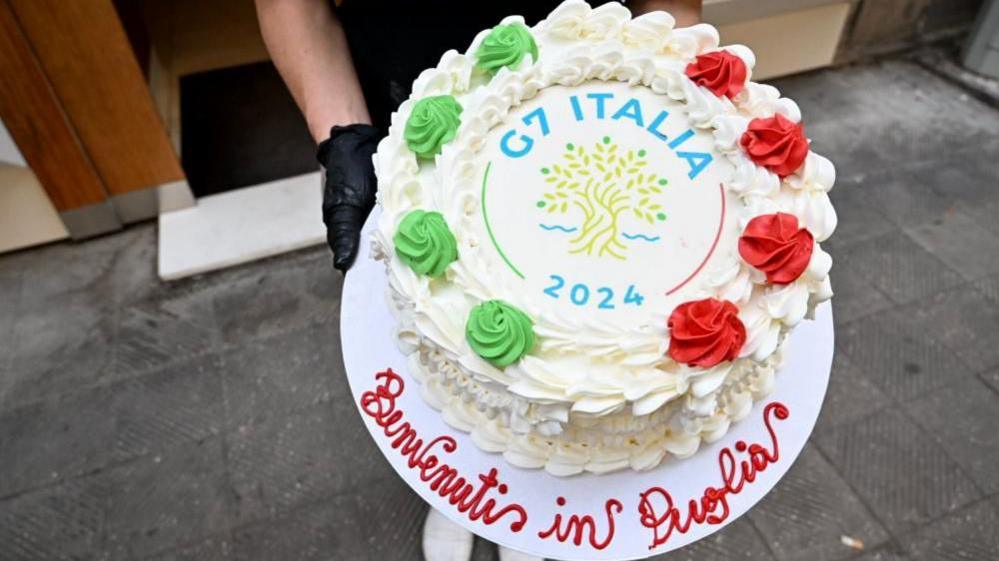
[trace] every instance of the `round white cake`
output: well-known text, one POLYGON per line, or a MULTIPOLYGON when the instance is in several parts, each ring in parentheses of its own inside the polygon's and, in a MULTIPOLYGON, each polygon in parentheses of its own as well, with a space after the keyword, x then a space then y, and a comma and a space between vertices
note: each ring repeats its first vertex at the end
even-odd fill
POLYGON ((656 11, 633 19, 627 8, 613 2, 594 9, 581 0, 567 0, 533 28, 515 15, 480 33, 464 54, 451 50, 415 81, 411 97, 400 106, 374 158, 382 210, 374 251, 387 265, 390 301, 398 322, 398 339, 426 398, 453 427, 469 432, 477 445, 523 468, 543 468, 556 475, 653 468, 665 459, 691 456, 702 442, 718 439, 772 388, 784 353, 787 332, 832 295, 828 275, 832 260, 819 246, 835 229, 836 216, 827 194, 836 176, 831 162, 809 150, 797 105, 774 88, 749 81, 755 57, 744 45, 719 47, 717 31, 707 24, 674 30, 672 16, 656 11))

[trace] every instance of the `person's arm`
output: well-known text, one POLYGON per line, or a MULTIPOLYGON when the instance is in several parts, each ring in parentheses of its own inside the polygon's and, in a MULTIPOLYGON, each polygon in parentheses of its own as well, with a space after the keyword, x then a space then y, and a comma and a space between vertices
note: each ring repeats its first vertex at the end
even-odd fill
POLYGON ((259 24, 264 41, 274 63, 308 123, 309 130, 317 143, 329 137, 331 127, 335 125, 370 124, 370 117, 356 74, 344 32, 328 0, 255 0, 259 24))
POLYGON ((356 257, 362 225, 375 203, 376 179, 371 160, 382 134, 372 125, 343 29, 327 0, 255 0, 260 28, 270 55, 306 120, 311 134, 318 144, 317 159, 324 171, 322 217, 327 229, 327 242, 333 254, 334 267, 345 273, 356 257))
POLYGON ((636 16, 652 11, 659 10, 666 11, 673 15, 676 20, 676 27, 687 27, 701 22, 702 0, 629 0, 627 4, 632 13, 636 16))

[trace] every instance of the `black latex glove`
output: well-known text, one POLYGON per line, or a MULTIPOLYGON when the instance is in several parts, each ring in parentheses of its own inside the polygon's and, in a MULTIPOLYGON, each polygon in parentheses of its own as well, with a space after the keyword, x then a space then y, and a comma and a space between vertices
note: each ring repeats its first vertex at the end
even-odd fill
POLYGON ((349 269, 357 254, 361 229, 375 202, 376 180, 373 167, 372 156, 382 135, 377 128, 370 125, 356 124, 347 126, 334 126, 331 130, 330 138, 319 144, 317 158, 325 169, 325 180, 322 209, 324 222, 327 229, 327 242, 334 255, 334 267, 343 272, 349 269))

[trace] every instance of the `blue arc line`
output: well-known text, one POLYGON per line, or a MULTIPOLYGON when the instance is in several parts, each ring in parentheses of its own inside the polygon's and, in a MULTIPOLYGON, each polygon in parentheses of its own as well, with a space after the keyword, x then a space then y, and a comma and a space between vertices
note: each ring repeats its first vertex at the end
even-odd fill
POLYGON ((651 242, 659 241, 660 236, 654 236, 652 237, 641 234, 630 234, 622 232, 622 236, 630 240, 640 239, 651 242))
POLYGON ((559 225, 554 225, 538 224, 543 229, 549 231, 559 230, 568 233, 575 232, 577 229, 577 227, 567 227, 559 225))

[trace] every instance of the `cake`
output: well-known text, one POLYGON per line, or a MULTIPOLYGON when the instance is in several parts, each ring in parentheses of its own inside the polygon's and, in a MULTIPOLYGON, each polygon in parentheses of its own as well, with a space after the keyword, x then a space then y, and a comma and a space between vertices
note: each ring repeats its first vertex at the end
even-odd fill
POLYGON ((702 443, 718 440, 775 386, 790 331, 833 295, 828 275, 832 258, 820 247, 837 225, 828 193, 835 179, 833 164, 810 150, 798 106, 773 87, 750 81, 755 55, 744 45, 719 46, 717 30, 706 24, 677 29, 669 13, 653 12, 633 18, 626 7, 613 2, 594 9, 581 0, 567 0, 533 28, 515 15, 478 34, 466 52, 448 51, 415 81, 410 98, 400 105, 374 157, 381 213, 373 240, 373 255, 385 262, 399 345, 424 397, 452 427, 469 433, 477 446, 523 468, 542 468, 557 476, 647 469, 693 455, 702 443))

